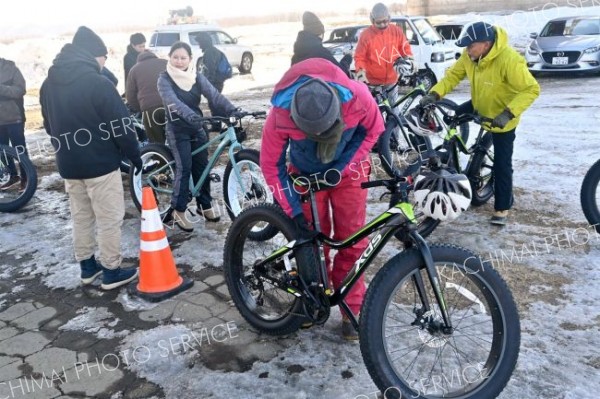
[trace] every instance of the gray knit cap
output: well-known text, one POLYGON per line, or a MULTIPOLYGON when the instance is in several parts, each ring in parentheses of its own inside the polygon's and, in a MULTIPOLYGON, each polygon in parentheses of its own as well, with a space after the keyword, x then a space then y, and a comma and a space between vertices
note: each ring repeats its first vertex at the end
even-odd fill
POLYGON ((321 160, 326 163, 331 162, 335 154, 336 149, 344 129, 341 112, 341 104, 337 93, 332 87, 322 80, 318 78, 311 78, 298 87, 291 102, 291 117, 295 124, 306 134, 308 138, 319 143, 318 148, 318 155, 321 160))

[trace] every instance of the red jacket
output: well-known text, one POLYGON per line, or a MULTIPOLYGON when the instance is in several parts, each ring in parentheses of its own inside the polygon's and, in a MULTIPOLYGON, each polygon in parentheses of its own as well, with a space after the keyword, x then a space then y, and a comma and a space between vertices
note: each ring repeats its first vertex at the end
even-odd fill
POLYGON ((288 174, 288 169, 308 176, 314 174, 325 174, 333 169, 344 178, 358 178, 361 171, 366 168, 369 152, 384 129, 383 119, 373 98, 366 85, 348 78, 340 68, 325 59, 311 58, 293 65, 276 85, 271 101, 273 105, 264 126, 260 155, 260 165, 266 181, 273 193, 274 197, 288 215, 295 216, 301 213, 300 194, 294 189, 288 174), (345 129, 332 162, 325 164, 321 162, 317 155, 317 143, 309 139, 293 122, 290 117, 291 101, 297 87, 309 77, 321 78, 338 91, 342 105, 342 117, 345 125, 345 129), (289 169, 286 161, 288 148, 289 152, 289 169))
POLYGON ((357 71, 364 69, 370 84, 394 84, 398 79, 398 75, 394 69, 393 64, 395 60, 402 56, 412 56, 412 50, 401 27, 391 23, 386 29, 381 29, 371 26, 361 33, 354 56, 355 60, 355 66, 357 71))

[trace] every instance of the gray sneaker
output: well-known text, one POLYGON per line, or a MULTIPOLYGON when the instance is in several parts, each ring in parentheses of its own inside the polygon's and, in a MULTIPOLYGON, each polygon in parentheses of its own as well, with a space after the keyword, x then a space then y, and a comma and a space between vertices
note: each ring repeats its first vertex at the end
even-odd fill
POLYGON ((173 210, 172 214, 172 219, 178 227, 182 230, 186 232, 193 232, 194 228, 193 224, 192 223, 188 218, 186 214, 186 211, 180 212, 176 210, 173 210))

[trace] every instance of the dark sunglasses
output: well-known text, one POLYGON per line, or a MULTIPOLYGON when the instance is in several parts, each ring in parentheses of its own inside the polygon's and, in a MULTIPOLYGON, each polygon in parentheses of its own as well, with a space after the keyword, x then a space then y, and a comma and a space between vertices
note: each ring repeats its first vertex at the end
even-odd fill
POLYGON ((377 26, 384 26, 389 24, 390 20, 389 18, 385 18, 387 19, 379 20, 375 20, 373 23, 377 26))

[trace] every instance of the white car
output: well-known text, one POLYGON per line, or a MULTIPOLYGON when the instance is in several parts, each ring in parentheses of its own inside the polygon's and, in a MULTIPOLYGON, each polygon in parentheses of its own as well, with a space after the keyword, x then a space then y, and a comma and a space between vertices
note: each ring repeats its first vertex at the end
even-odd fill
POLYGON ((216 26, 199 24, 181 24, 179 25, 168 25, 157 27, 153 33, 148 44, 148 49, 161 57, 166 58, 171 47, 175 42, 180 41, 184 42, 190 45, 192 49, 193 59, 193 65, 198 67, 201 62, 202 52, 196 39, 196 35, 201 32, 205 32, 209 34, 215 46, 225 54, 232 67, 237 68, 241 74, 246 74, 251 72, 253 61, 253 55, 250 47, 238 44, 237 39, 232 37, 216 26))

